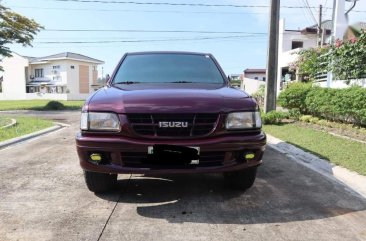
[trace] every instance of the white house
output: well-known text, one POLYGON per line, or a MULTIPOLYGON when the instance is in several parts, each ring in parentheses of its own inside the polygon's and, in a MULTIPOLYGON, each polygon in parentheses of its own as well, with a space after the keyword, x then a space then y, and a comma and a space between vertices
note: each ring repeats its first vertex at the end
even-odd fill
POLYGON ((63 53, 37 58, 24 56, 14 53, 12 57, 7 57, 2 60, 1 65, 4 71, 0 73, 0 100, 15 100, 38 99, 73 100, 81 100, 86 98, 89 94, 99 87, 97 81, 98 75, 97 66, 105 62, 76 53, 65 52, 63 53))
POLYGON ((253 94, 259 90, 260 86, 265 85, 266 77, 266 69, 245 69, 244 72, 243 79, 241 83, 241 89, 245 91, 250 94, 253 94))
MULTIPOLYGON (((279 25, 279 35, 278 58, 277 85, 277 93, 278 95, 283 85, 287 82, 299 79, 299 76, 296 76, 296 73, 290 71, 290 65, 297 60, 298 56, 298 52, 302 49, 314 48, 318 46, 318 32, 317 25, 310 26, 300 30, 289 30, 285 29, 285 20, 281 18, 279 25)), ((331 34, 332 24, 332 20, 327 20, 322 23, 323 35, 323 43, 331 34)))

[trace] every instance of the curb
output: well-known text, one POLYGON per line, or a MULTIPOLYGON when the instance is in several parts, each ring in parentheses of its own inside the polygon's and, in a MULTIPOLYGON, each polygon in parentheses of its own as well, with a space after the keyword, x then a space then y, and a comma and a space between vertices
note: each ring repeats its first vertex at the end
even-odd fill
POLYGON ((11 119, 11 123, 7 125, 0 127, 0 129, 4 129, 8 128, 17 124, 17 121, 15 119, 11 118, 10 121, 11 119))
POLYGON ((267 135, 267 144, 272 148, 278 151, 298 163, 330 179, 339 183, 349 189, 353 195, 355 192, 365 198, 366 198, 366 176, 361 175, 357 173, 331 163, 314 155, 294 146, 283 141, 268 134, 267 135))
POLYGON ((69 125, 59 123, 55 123, 56 125, 42 130, 25 135, 18 137, 13 138, 5 141, 0 142, 0 150, 1 150, 12 145, 14 145, 28 140, 39 136, 44 135, 49 133, 63 128, 68 126, 69 125))

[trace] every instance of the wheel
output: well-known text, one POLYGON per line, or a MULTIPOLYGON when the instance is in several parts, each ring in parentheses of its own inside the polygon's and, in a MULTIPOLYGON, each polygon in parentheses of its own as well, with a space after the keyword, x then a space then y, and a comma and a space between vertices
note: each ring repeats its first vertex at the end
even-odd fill
POLYGON ((111 190, 116 186, 117 182, 117 174, 113 174, 101 173, 86 171, 84 169, 84 176, 86 184, 89 190, 96 193, 101 193, 106 192, 111 190))
POLYGON ((231 172, 228 172, 224 173, 224 177, 226 181, 227 181, 229 185, 236 189, 244 190, 248 189, 253 186, 256 177, 257 167, 255 167, 249 169, 231 172))

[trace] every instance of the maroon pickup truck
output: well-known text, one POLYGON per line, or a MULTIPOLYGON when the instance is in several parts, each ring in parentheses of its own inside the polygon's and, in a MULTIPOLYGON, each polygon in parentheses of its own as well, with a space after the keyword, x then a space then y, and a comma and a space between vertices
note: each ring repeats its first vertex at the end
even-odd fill
POLYGON ((86 101, 82 110, 80 131, 76 137, 76 144, 81 166, 84 170, 85 181, 89 190, 98 193, 111 190, 117 182, 117 174, 127 173, 132 174, 201 173, 221 172, 230 185, 246 190, 253 185, 256 175, 257 167, 261 164, 267 136, 261 131, 262 127, 259 108, 255 100, 243 91, 230 86, 230 82, 214 57, 210 54, 182 52, 140 52, 125 54, 105 87, 92 94, 86 101))

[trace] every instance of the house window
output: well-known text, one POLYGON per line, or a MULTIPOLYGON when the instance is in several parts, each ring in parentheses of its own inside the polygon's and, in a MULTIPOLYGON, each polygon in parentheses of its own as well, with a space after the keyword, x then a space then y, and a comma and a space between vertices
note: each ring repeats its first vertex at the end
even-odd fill
POLYGON ((40 87, 38 86, 27 86, 26 91, 26 93, 35 93, 40 92, 40 87))
POLYGON ((265 81, 266 81, 266 77, 263 77, 262 80, 265 81))
POLYGON ((66 93, 66 87, 62 86, 57 86, 56 92, 59 93, 66 93))
POLYGON ((60 69, 60 65, 56 65, 51 67, 54 69, 60 69))
POLYGON ((43 69, 35 69, 35 75, 36 79, 38 77, 44 77, 43 73, 43 69))
POLYGON ((61 76, 53 76, 53 81, 61 81, 61 76))
POLYGON ((73 65, 71 65, 71 69, 75 69, 75 66, 73 65))
POLYGON ((256 80, 258 80, 258 77, 253 78, 256 80))
POLYGON ((0 79, 0 93, 2 93, 2 86, 3 80, 3 76, 1 76, 0 79))
POLYGON ((292 41, 292 49, 303 48, 303 42, 301 41, 292 41))

